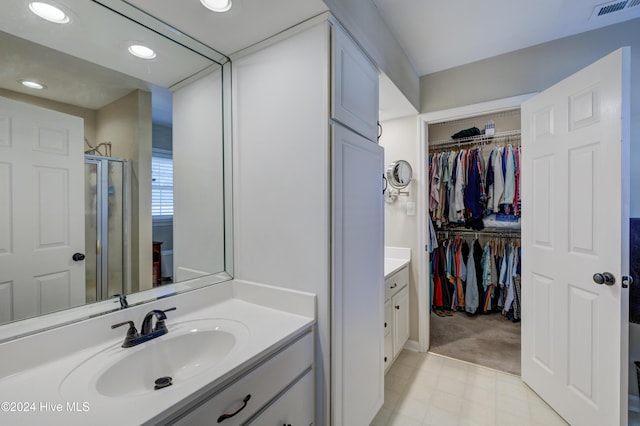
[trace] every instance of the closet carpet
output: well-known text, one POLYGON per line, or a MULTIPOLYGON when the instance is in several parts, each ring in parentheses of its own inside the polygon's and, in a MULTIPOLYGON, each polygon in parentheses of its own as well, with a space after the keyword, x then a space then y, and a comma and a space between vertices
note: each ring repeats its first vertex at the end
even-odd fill
POLYGON ((521 375, 521 351, 520 330, 521 324, 512 322, 498 313, 470 316, 463 312, 454 312, 452 316, 441 317, 432 312, 430 330, 430 352, 446 356, 517 375, 521 375))

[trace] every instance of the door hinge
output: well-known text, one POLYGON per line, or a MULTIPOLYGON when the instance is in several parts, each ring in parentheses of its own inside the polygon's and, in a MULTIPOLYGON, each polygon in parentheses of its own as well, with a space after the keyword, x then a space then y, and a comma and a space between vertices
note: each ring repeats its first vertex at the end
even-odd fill
POLYGON ((628 288, 629 285, 633 284, 633 280, 634 281, 632 276, 622 276, 622 288, 628 288))

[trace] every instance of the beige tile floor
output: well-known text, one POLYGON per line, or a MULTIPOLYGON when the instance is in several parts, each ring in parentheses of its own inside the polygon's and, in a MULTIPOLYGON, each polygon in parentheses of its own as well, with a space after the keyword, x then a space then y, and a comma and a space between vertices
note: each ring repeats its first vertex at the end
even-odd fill
POLYGON ((385 402, 371 426, 450 426, 502 426, 544 426, 567 425, 567 423, 516 376, 430 353, 416 353, 404 350, 385 376, 385 402))

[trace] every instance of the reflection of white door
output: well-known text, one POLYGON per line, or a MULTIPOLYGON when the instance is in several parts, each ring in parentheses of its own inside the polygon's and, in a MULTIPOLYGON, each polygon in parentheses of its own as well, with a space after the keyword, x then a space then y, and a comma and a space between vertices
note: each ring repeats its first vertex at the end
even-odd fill
POLYGON ((0 323, 19 319, 83 304, 85 300, 84 275, 84 263, 72 260, 73 253, 84 253, 83 119, 12 100, 0 98, 0 323))
POLYGON ((522 253, 523 263, 522 294, 522 379, 572 425, 627 425, 628 290, 621 286, 622 276, 628 274, 628 137, 629 49, 625 48, 617 51, 525 102, 522 107, 523 158, 522 177, 522 253), (593 274, 610 272, 616 279, 615 285, 595 284, 593 274))

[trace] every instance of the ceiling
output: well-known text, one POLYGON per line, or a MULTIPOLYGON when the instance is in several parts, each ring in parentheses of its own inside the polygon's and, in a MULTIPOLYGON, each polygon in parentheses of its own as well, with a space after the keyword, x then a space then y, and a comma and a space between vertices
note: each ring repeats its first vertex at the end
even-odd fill
MULTIPOLYGON (((592 11, 603 0, 540 0, 534 1, 512 0, 458 0, 454 2, 450 0, 340 0, 350 4, 356 10, 368 1, 374 5, 409 58, 418 76, 443 70, 556 39, 635 18, 640 17, 640 0, 628 0, 638 6, 591 19, 592 11)), ((327 10, 323 0, 235 0, 230 12, 220 14, 208 11, 196 0, 124 0, 130 4, 145 11, 177 29, 228 56, 327 10)), ((47 46, 52 36, 42 24, 24 12, 26 0, 14 0, 0 20, 0 30, 11 32, 24 31, 24 24, 17 17, 31 19, 30 40, 47 46)), ((381 120, 418 113, 389 79, 384 75, 381 79, 381 120)), ((85 10, 92 3, 85 0, 56 0, 69 7, 79 16, 84 16, 85 10)), ((119 58, 106 56, 103 49, 98 55, 89 56, 92 62, 112 68, 119 58)), ((115 31, 116 23, 106 19, 98 22, 104 34, 120 34, 126 32, 121 28, 115 31)), ((155 83, 166 87, 176 81, 175 76, 163 75, 155 83)), ((130 75, 149 77, 148 70, 125 69, 117 69, 130 75)), ((186 65, 186 61, 174 61, 169 70, 177 70, 186 65)), ((67 68, 67 80, 71 75, 68 70, 80 70, 81 64, 67 68)), ((43 65, 52 77, 54 67, 43 65)), ((66 53, 77 55, 84 53, 69 49, 66 53)), ((102 39, 102 47, 110 44, 102 39)), ((83 25, 83 20, 76 20, 76 24, 83 25)), ((80 38, 72 37, 70 42, 80 38)))
MULTIPOLYGON (((455 0, 369 0, 376 6, 381 16, 410 59, 418 76, 439 71, 624 21, 640 17, 640 0, 629 0, 628 3, 638 5, 591 19, 595 7, 608 2, 604 0, 455 0)), ((234 0, 234 5, 229 13, 215 13, 204 9, 198 0, 126 0, 134 5, 227 55, 232 54, 328 9, 322 0, 234 0)), ((342 0, 355 4, 358 0, 342 0)))
POLYGON ((184 33, 228 56, 321 13, 328 9, 322 0, 233 0, 233 6, 230 11, 223 13, 212 12, 204 8, 198 0, 126 0, 126 2, 139 8, 174 27, 184 33))
MULTIPOLYGON (((590 20, 595 7, 606 2, 602 0, 538 0, 534 1, 514 0, 367 0, 372 2, 409 58, 418 76, 443 70, 631 19, 640 17, 640 0, 628 0, 639 5, 590 20)), ((234 0, 232 11, 222 14, 210 12, 203 8, 198 0, 126 0, 134 5, 226 55, 230 55, 326 10, 328 6, 321 0, 234 0)), ((383 78, 381 82, 381 120, 417 113, 389 79, 383 78)), ((353 5, 366 0, 342 0, 353 5)))
POLYGON ((604 0, 482 0, 372 0, 386 23, 410 59, 419 76, 428 74, 506 53, 635 18, 640 17, 640 1, 629 0, 629 5, 636 4, 636 6, 590 19, 595 7, 608 2, 604 0))

